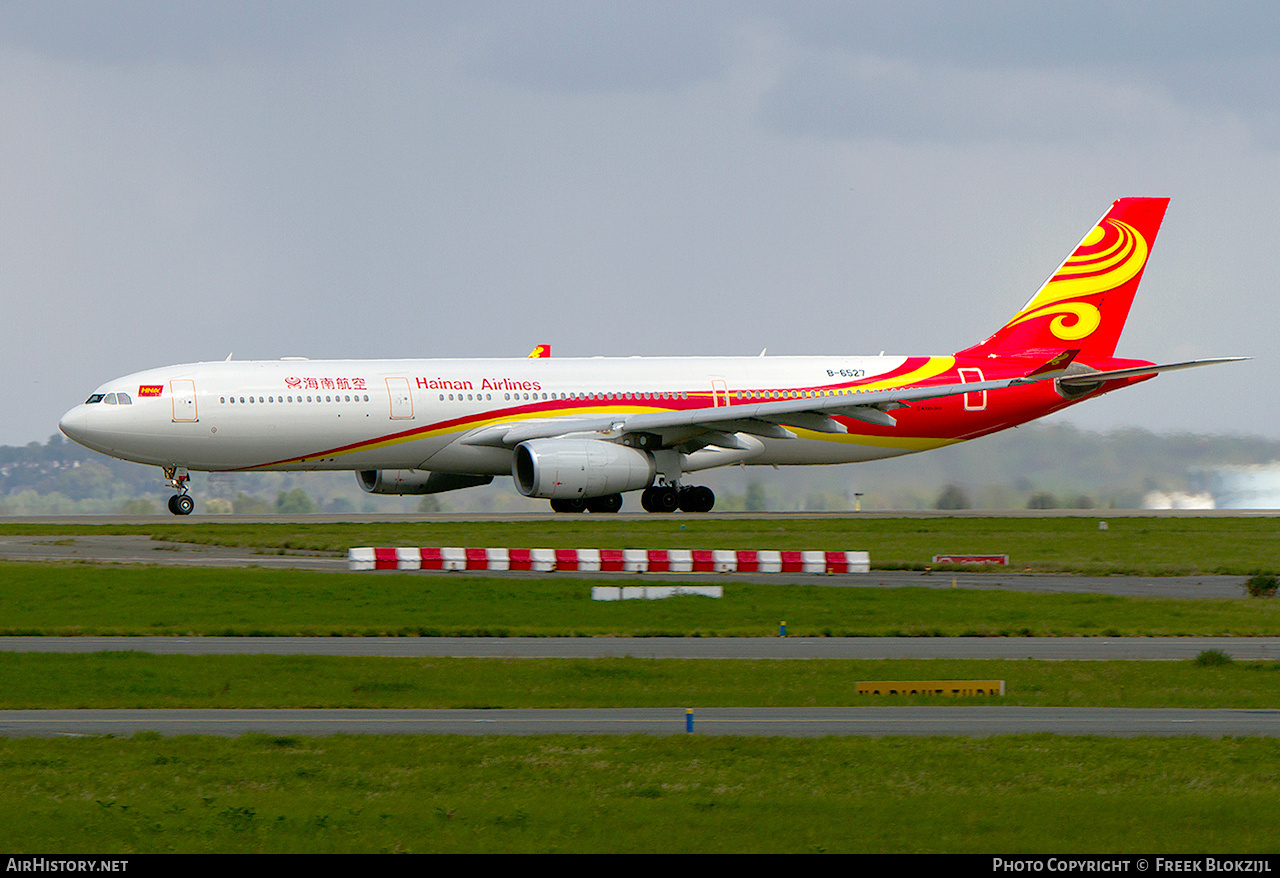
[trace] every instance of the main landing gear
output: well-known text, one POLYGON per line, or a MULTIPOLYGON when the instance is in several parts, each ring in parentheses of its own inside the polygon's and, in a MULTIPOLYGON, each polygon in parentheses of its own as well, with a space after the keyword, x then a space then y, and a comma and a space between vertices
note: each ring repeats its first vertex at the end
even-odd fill
MULTIPOLYGON (((715 497, 711 489, 703 486, 676 487, 667 485, 656 485, 644 490, 641 496, 641 506, 648 512, 673 512, 677 510, 693 513, 708 512, 714 507, 715 497)), ((614 513, 619 511, 623 504, 622 494, 611 494, 606 496, 584 500, 564 499, 552 499, 550 503, 553 511, 560 513, 614 513)))
POLYGON ((710 512, 714 505, 715 497, 713 491, 705 486, 691 486, 677 487, 669 485, 656 485, 642 491, 641 506, 648 512, 673 512, 677 510, 694 513, 710 512))
POLYGON ((178 493, 170 497, 168 503, 169 510, 172 514, 184 516, 192 513, 195 505, 193 498, 189 495, 187 484, 190 478, 187 468, 175 465, 163 467, 166 484, 175 489, 178 493))
POLYGON ((619 511, 623 504, 622 494, 610 494, 602 497, 592 498, 586 500, 564 499, 552 499, 550 503, 553 511, 560 513, 579 513, 583 512, 604 513, 615 513, 619 511))

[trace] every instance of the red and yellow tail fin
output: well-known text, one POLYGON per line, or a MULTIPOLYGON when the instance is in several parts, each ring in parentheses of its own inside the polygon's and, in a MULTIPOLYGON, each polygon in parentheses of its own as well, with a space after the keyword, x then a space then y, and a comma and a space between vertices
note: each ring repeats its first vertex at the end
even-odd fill
POLYGON ((1169 200, 1165 198, 1126 198, 1117 201, 1044 285, 1014 317, 986 341, 958 353, 957 357, 1009 356, 1031 352, 1060 351, 1066 348, 1079 349, 1084 356, 1112 357, 1169 200))

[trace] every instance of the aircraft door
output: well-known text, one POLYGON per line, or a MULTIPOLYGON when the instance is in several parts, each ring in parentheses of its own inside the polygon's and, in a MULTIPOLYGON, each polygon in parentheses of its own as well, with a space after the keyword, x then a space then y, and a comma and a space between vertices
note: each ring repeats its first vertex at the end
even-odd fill
POLYGON ((414 418, 412 398, 408 379, 403 377, 389 377, 385 379, 389 393, 390 405, 390 419, 410 419, 414 418))
MULTIPOLYGON (((987 406, 987 392, 983 390, 978 392, 969 392, 964 394, 964 410, 969 411, 985 411, 987 406)), ((984 381, 982 370, 978 368, 960 368, 959 372, 962 383, 975 383, 984 381)))
POLYGON ((193 379, 173 379, 169 382, 170 386, 172 405, 172 421, 177 422, 194 422, 198 420, 195 386, 193 379))
POLYGON ((730 405, 730 395, 727 389, 727 384, 724 378, 713 378, 711 382, 712 388, 712 401, 713 407, 726 406, 730 405))

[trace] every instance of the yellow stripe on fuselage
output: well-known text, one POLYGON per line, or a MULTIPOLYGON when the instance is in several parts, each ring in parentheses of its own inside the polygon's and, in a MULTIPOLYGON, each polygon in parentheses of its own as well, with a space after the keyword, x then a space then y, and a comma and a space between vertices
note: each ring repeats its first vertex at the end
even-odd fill
POLYGON ((872 447, 900 449, 912 451, 930 450, 964 441, 958 438, 932 437, 880 436, 853 433, 839 434, 811 431, 789 425, 786 425, 799 439, 860 445, 872 447))
POLYGON ((864 384, 858 384, 856 389, 861 392, 903 388, 920 383, 944 373, 953 368, 956 362, 954 357, 930 357, 926 363, 911 372, 883 380, 864 384))

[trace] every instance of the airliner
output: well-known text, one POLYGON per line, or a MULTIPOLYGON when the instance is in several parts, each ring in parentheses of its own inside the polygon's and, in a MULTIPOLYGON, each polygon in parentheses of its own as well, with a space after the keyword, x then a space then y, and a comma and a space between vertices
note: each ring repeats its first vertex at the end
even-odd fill
POLYGON ((71 440, 110 456, 163 468, 173 514, 189 515, 195 507, 188 483, 191 472, 351 470, 364 491, 375 494, 427 494, 475 487, 509 474, 522 496, 547 499, 555 512, 617 512, 626 493, 638 491, 646 512, 710 512, 716 500, 710 488, 689 484, 688 474, 726 465, 808 465, 859 462, 933 449, 1005 430, 1165 372, 1246 358, 1225 358, 1164 364, 1114 357, 1115 349, 1168 203, 1168 198, 1119 199, 1027 303, 987 340, 947 356, 867 356, 619 358, 557 358, 542 344, 526 359, 460 359, 223 361, 172 366, 139 372, 105 383, 61 419, 60 428, 71 440))

